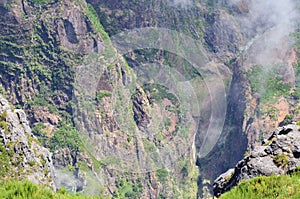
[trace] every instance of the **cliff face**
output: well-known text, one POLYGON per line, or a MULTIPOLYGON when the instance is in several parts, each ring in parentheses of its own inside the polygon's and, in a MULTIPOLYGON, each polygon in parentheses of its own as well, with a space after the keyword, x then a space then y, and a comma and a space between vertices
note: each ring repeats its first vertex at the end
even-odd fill
POLYGON ((238 162, 234 169, 230 169, 225 173, 219 176, 214 182, 214 195, 217 196, 229 190, 236 185, 242 180, 253 178, 259 176, 282 175, 290 173, 295 170, 300 164, 299 157, 300 137, 299 130, 299 126, 294 124, 277 128, 269 138, 265 140, 262 146, 257 147, 252 151, 248 152, 242 160, 238 162))
POLYGON ((1 79, 3 94, 7 96, 12 103, 26 108, 33 128, 33 132, 44 146, 48 147, 53 153, 53 159, 57 176, 56 180, 57 186, 64 186, 73 191, 82 191, 88 194, 99 194, 105 196, 143 198, 172 197, 196 197, 197 171, 192 154, 192 134, 188 125, 183 137, 177 136, 179 122, 183 123, 179 116, 192 117, 180 112, 178 101, 175 95, 166 88, 159 85, 151 85, 142 87, 135 80, 135 75, 123 57, 116 52, 103 28, 93 7, 84 1, 19 1, 15 3, 5 2, 1 5, 1 9, 5 14, 0 17, 5 23, 1 24, 2 30, 1 34, 6 38, 1 39, 3 52, 2 56, 1 79), (182 145, 168 142, 173 139, 182 145), (145 129, 151 124, 151 128, 158 131, 145 129), (112 61, 110 57, 117 58, 112 61), (92 57, 96 54, 96 60, 92 57), (161 152, 164 156, 160 157, 161 152), (95 53, 104 53, 99 55, 95 53))
MULTIPOLYGON (((206 194, 207 188, 203 185, 212 180, 232 166, 241 158, 246 150, 257 145, 278 125, 297 117, 299 98, 295 94, 298 88, 296 78, 298 69, 293 73, 298 54, 291 43, 285 42, 289 37, 290 31, 282 31, 281 27, 292 30, 284 25, 283 20, 275 20, 273 15, 262 10, 270 10, 269 6, 280 16, 284 17, 273 4, 241 1, 199 1, 180 3, 164 0, 139 1, 69 0, 26 0, 13 2, 1 2, 0 43, 0 51, 1 93, 15 105, 26 109, 33 131, 42 144, 52 150, 54 164, 59 174, 57 180, 58 186, 65 186, 71 190, 110 196, 124 196, 151 198, 196 197, 198 181, 199 196, 206 194), (204 67, 197 68, 185 57, 165 49, 137 49, 123 54, 114 35, 123 31, 147 27, 154 27, 171 29, 184 34, 197 44, 200 53, 194 56, 203 60, 204 67), (227 104, 225 123, 219 141, 211 152, 204 158, 200 152, 207 139, 207 133, 210 123, 216 122, 210 117, 213 111, 211 93, 216 89, 212 75, 217 73, 219 81, 224 81, 227 104)), ((172 43, 178 52, 183 51, 189 54, 191 49, 184 49, 180 41, 172 43)), ((142 41, 139 37, 134 40, 142 41)))
POLYGON ((54 180, 54 170, 51 153, 45 148, 41 146, 35 136, 33 135, 24 111, 20 109, 12 109, 9 104, 4 98, 0 97, 0 109, 1 119, 0 136, 1 140, 0 144, 1 150, 0 152, 1 156, 1 180, 14 179, 27 179, 38 184, 41 184, 54 190, 55 189, 54 180))

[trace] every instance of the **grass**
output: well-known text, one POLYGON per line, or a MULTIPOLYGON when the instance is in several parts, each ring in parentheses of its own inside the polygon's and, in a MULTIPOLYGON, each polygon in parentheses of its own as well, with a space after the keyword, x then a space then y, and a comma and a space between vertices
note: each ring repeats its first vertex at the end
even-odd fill
POLYGON ((163 184, 167 180, 169 173, 165 168, 160 168, 162 169, 158 169, 156 172, 156 176, 158 177, 158 181, 163 184))
POLYGON ((242 181, 239 185, 235 187, 230 191, 221 195, 220 199, 262 199, 260 198, 269 199, 282 199, 287 198, 292 199, 296 199, 300 198, 300 176, 298 172, 294 174, 290 175, 274 176, 276 175, 270 176, 262 176, 258 177, 248 180, 242 181))
POLYGON ((90 21, 93 27, 96 31, 100 33, 100 37, 101 36, 103 40, 109 40, 109 37, 107 33, 105 32, 104 28, 99 21, 99 19, 96 11, 93 7, 92 5, 88 4, 87 9, 87 14, 90 21))
POLYGON ((60 189, 55 193, 54 193, 48 189, 45 188, 28 181, 18 181, 14 180, 16 181, 11 181, 1 182, 0 185, 0 198, 5 199, 27 199, 31 198, 38 199, 99 199, 104 197, 96 196, 79 196, 70 194, 64 189, 60 189))

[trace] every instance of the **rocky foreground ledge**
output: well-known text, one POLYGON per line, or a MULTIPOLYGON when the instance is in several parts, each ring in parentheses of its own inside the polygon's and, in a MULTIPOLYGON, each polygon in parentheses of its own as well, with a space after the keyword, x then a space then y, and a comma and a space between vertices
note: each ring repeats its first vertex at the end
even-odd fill
POLYGON ((221 175, 215 180, 213 185, 214 195, 218 197, 223 193, 230 190, 234 186, 235 186, 242 180, 253 178, 259 176, 269 176, 273 174, 278 175, 283 175, 291 172, 295 170, 300 164, 300 127, 295 124, 291 124, 286 126, 277 128, 273 134, 268 139, 264 141, 262 146, 257 147, 247 155, 245 158, 238 162, 234 169, 230 169, 226 172, 221 175))
POLYGON ((33 182, 50 188, 54 190, 55 186, 53 181, 54 175, 54 169, 51 154, 48 150, 40 145, 38 141, 32 133, 25 112, 20 109, 15 109, 9 105, 8 101, 0 96, 0 167, 0 180, 14 179, 21 180, 26 179, 33 182))

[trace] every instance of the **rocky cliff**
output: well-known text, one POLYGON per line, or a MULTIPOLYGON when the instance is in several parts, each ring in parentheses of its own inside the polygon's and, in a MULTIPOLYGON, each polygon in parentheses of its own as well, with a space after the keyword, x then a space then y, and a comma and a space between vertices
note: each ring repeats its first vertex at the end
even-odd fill
MULTIPOLYGON (((180 1, 158 0, 145 1, 67 0, 20 0, 20 1, 0 1, 1 20, 0 27, 0 62, 1 82, 0 92, 16 106, 25 110, 34 134, 42 144, 52 151, 54 164, 61 179, 57 179, 58 186, 64 186, 73 191, 82 191, 87 194, 94 193, 108 196, 156 198, 195 197, 197 190, 200 197, 210 191, 204 185, 211 189, 211 180, 234 165, 241 159, 245 151, 254 147, 277 126, 299 117, 299 81, 296 77, 300 71, 297 63, 298 51, 293 44, 291 34, 293 27, 286 26, 294 14, 285 15, 284 11, 293 7, 289 0, 281 10, 280 1, 273 3, 263 3, 255 0, 249 1, 233 1, 229 0, 215 1, 180 1), (171 41, 175 48, 161 49, 138 48, 124 53, 114 35, 124 31, 142 29, 148 27, 171 29, 187 36, 195 43, 200 53, 194 54, 196 58, 205 60, 199 68, 181 55, 190 54, 190 48, 184 49, 181 41, 171 41), (212 151, 204 158, 200 151, 208 139, 207 130, 218 119, 212 118, 212 96, 209 91, 220 93, 212 82, 223 81, 227 104, 225 124, 218 142, 212 151), (218 77, 205 83, 204 79, 217 73, 218 77), (276 15, 267 10, 275 11, 276 15)), ((159 39, 163 45, 168 38, 159 39)), ((135 41, 148 40, 135 37, 135 41)))
POLYGON ((300 165, 300 135, 299 126, 295 124, 291 124, 289 125, 277 128, 269 138, 264 141, 262 146, 255 147, 254 150, 246 152, 244 159, 238 162, 234 169, 231 169, 226 172, 218 177, 214 182, 213 189, 214 187, 214 195, 218 197, 221 194, 229 190, 234 186, 235 186, 242 180, 253 178, 259 176, 282 175, 290 173, 296 170, 300 165))
POLYGON ((41 145, 34 135, 33 135, 24 111, 20 109, 13 109, 3 97, 0 97, 0 112, 1 116, 0 127, 0 143, 1 169, 1 180, 16 179, 22 180, 23 178, 45 186, 55 190, 56 188, 54 184, 54 169, 52 161, 52 154, 45 148, 41 145))

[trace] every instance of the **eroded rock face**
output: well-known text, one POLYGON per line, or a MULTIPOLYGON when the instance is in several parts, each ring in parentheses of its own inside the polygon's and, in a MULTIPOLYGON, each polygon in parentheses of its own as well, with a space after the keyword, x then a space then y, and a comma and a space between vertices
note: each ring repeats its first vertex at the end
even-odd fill
POLYGON ((242 180, 253 178, 259 176, 269 176, 273 174, 278 175, 282 175, 291 172, 297 168, 300 164, 300 137, 299 126, 292 124, 286 126, 277 128, 270 138, 264 141, 262 146, 257 147, 248 155, 238 163, 234 169, 231 169, 218 177, 214 182, 213 189, 214 187, 214 195, 219 196, 223 193, 229 190, 236 185, 242 180))
POLYGON ((133 104, 134 118, 137 125, 139 129, 146 129, 150 122, 151 118, 151 117, 148 110, 146 109, 149 109, 149 101, 145 93, 141 88, 137 88, 135 98, 134 96, 133 104))
POLYGON ((239 45, 241 44, 242 40, 242 36, 237 23, 236 23, 234 18, 232 16, 225 12, 221 10, 213 13, 211 13, 205 16, 205 19, 209 25, 205 28, 205 33, 204 38, 207 43, 210 47, 211 49, 214 53, 218 53, 221 55, 224 53, 237 53, 238 51, 239 45))
MULTIPOLYGON (((54 175, 54 170, 52 162, 52 154, 45 148, 39 145, 37 140, 32 133, 25 112, 19 109, 12 110, 7 100, 1 97, 0 98, 0 112, 1 116, 0 137, 0 145, 4 147, 6 151, 9 156, 8 158, 9 164, 7 167, 7 174, 3 177, 6 179, 11 177, 19 179, 27 179, 33 182, 55 189, 55 186, 53 181, 54 175)), ((4 156, 3 150, 0 155, 4 156)))

